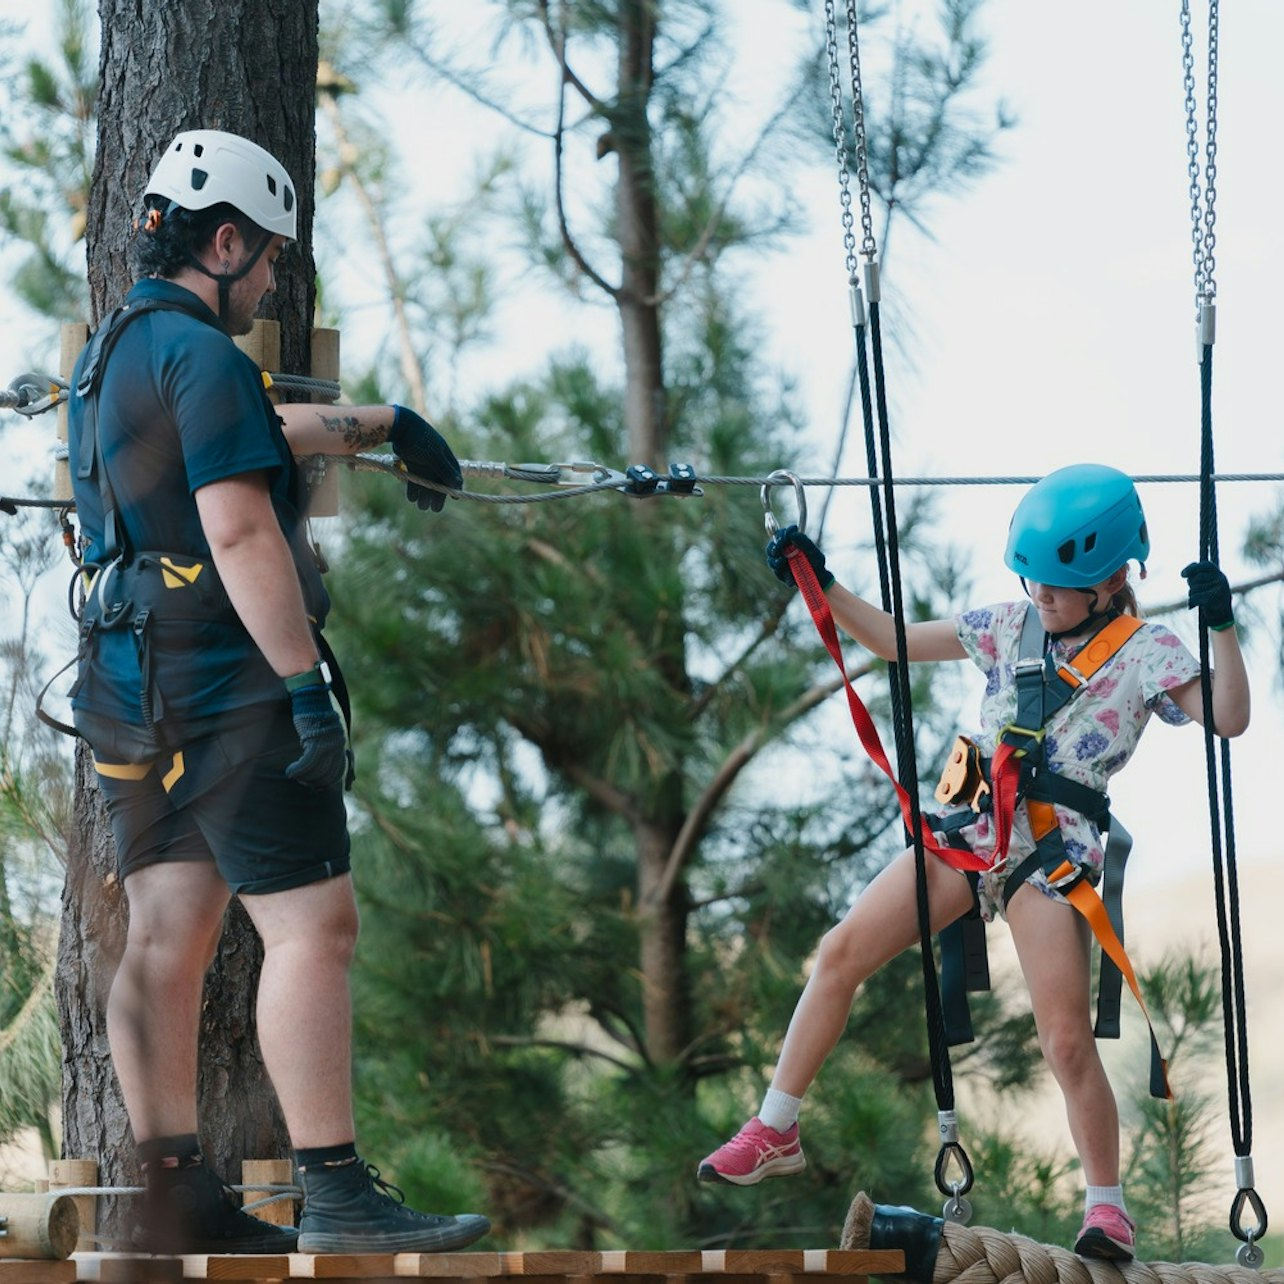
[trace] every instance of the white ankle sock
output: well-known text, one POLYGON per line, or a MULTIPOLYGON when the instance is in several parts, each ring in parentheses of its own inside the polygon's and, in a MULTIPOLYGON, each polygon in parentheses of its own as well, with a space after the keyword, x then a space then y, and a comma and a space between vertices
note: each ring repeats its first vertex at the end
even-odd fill
POLYGON ((1121 1185, 1107 1186, 1097 1186, 1087 1185, 1085 1196, 1085 1209, 1090 1208, 1096 1204, 1105 1204, 1115 1206, 1126 1213, 1126 1206, 1121 1185))
POLYGON ((779 1132, 785 1132, 797 1121, 802 1103, 802 1099, 785 1093, 772 1087, 767 1090, 758 1114, 760 1121, 767 1126, 779 1132))

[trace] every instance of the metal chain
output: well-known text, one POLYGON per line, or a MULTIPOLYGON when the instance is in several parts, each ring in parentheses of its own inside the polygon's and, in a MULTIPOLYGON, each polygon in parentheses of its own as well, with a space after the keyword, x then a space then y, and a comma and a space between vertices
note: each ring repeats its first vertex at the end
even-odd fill
POLYGON ((1205 179, 1201 192, 1197 108, 1195 89, 1193 40, 1189 0, 1182 0, 1181 12, 1183 77, 1185 91, 1187 167, 1191 207, 1192 249, 1197 314, 1205 302, 1215 299, 1215 227, 1217 128, 1217 70, 1219 23, 1218 0, 1209 0, 1208 93, 1205 156, 1205 179))
POLYGON ((825 0, 826 45, 832 118, 832 128, 838 172, 845 262, 849 280, 855 281, 857 264, 849 170, 847 162, 848 148, 844 116, 841 80, 839 70, 834 0, 825 0))
POLYGON ((1215 266, 1215 212, 1217 165, 1218 58, 1219 48, 1219 0, 1210 0, 1209 11, 1207 109, 1205 155, 1205 205, 1203 247, 1203 263, 1205 294, 1210 301, 1216 297, 1215 266))
POLYGON ((849 53, 851 72, 854 148, 856 156, 858 190, 861 212, 862 239, 861 252, 871 262, 877 253, 877 245, 873 234, 871 204, 860 58, 856 0, 847 0, 846 10, 849 53))

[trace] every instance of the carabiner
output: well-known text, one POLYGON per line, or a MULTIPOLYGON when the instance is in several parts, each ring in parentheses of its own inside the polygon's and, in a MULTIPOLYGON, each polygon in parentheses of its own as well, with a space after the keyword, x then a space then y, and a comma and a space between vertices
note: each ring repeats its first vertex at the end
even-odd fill
POLYGON ((794 492, 798 515, 796 524, 800 534, 805 533, 806 527, 806 504, 805 489, 799 477, 788 470, 779 469, 772 472, 762 486, 760 493, 762 506, 764 510, 764 525, 769 536, 775 536, 780 528, 771 507, 771 489, 775 486, 792 485, 794 492))
POLYGON ((9 384, 9 391, 15 394, 18 403, 11 408, 28 419, 55 407, 68 399, 69 385, 67 381, 58 377, 29 372, 18 376, 9 384))

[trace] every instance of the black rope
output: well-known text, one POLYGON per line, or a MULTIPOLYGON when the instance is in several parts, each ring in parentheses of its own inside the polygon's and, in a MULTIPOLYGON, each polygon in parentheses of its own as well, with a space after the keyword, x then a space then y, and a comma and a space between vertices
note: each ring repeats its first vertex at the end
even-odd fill
MULTIPOLYGON (((1218 935, 1221 955, 1221 983, 1229 1122, 1234 1154, 1240 1159, 1249 1159, 1252 1148, 1252 1106, 1249 1068, 1247 1021, 1236 846, 1234 829, 1230 741, 1216 736, 1213 703, 1211 653, 1208 629, 1202 618, 1198 627, 1205 752, 1218 935)), ((1204 343, 1200 368, 1201 408, 1200 558, 1217 564, 1219 557, 1212 422, 1213 344, 1204 343)), ((1229 1227, 1239 1240, 1248 1242, 1248 1234, 1238 1222, 1246 1199, 1252 1202, 1258 1223, 1252 1234, 1256 1239, 1266 1232, 1266 1211, 1250 1185, 1236 1192, 1229 1227)))
POLYGON ((895 626, 897 661, 888 669, 892 692, 892 710, 900 782, 909 795, 911 807, 911 840, 915 855, 917 908, 928 1039, 937 1110, 952 1111, 955 1105, 952 1071, 932 941, 930 910, 913 724, 912 703, 891 452, 890 421, 887 405, 879 300, 870 300, 869 334, 872 352, 886 527, 887 576, 891 590, 891 612, 895 626))

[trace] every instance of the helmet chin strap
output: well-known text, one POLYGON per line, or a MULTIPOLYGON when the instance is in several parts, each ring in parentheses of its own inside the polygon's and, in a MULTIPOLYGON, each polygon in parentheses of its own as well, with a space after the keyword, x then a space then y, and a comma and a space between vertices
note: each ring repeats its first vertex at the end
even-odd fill
POLYGON ((218 317, 225 329, 230 321, 230 287, 244 277, 252 270, 271 242, 272 234, 267 232, 240 269, 235 272, 225 271, 218 273, 211 271, 194 256, 189 256, 189 263, 202 273, 217 283, 218 291, 218 317))
MULTIPOLYGON (((1077 589, 1089 599, 1087 615, 1080 623, 1068 629, 1047 635, 1052 641, 1079 635, 1114 617, 1117 613, 1109 604, 1104 612, 1098 612, 1099 599, 1095 589, 1077 589)), ((1030 597, 1027 579, 1021 575, 1020 581, 1025 592, 1030 597)))

